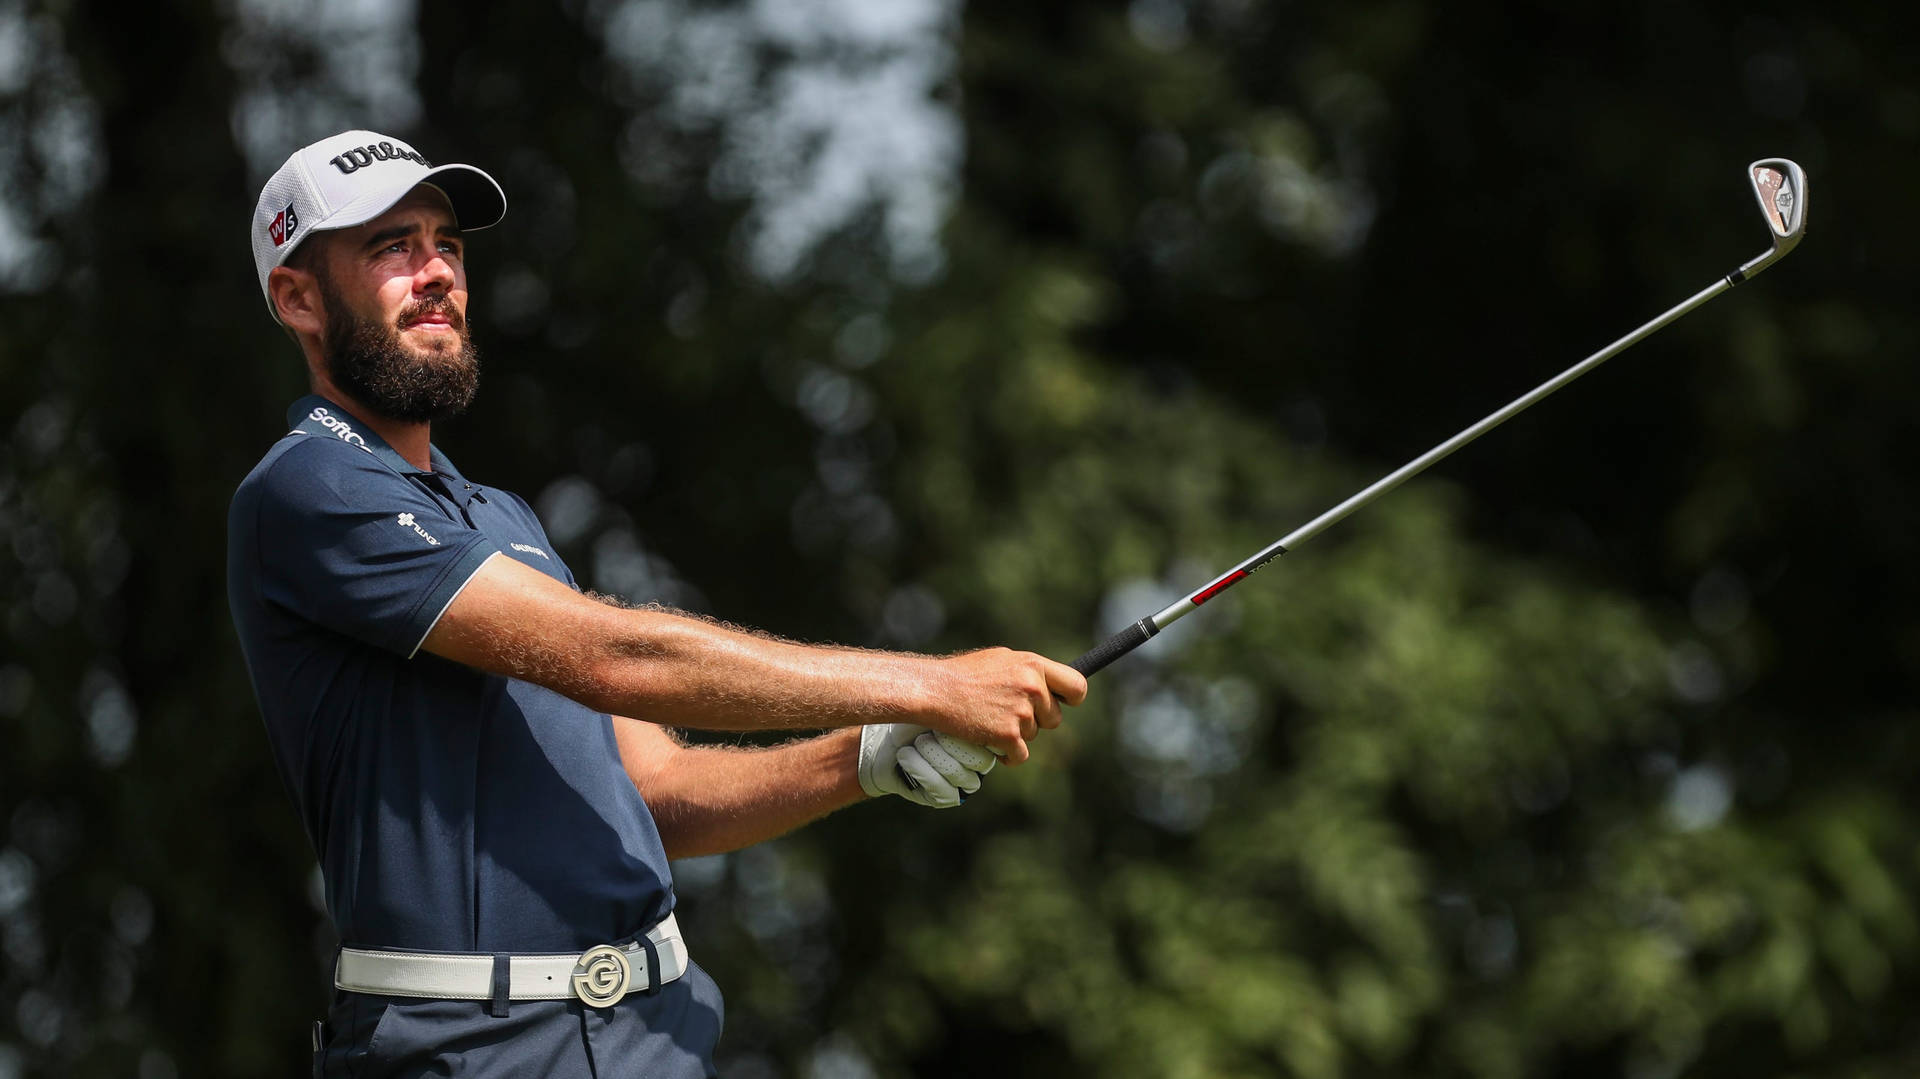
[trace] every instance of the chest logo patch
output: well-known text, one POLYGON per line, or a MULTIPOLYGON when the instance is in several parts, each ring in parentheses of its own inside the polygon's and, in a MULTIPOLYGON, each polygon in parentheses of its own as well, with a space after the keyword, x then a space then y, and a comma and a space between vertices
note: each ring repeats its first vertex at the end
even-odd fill
POLYGON ((399 513, 396 519, 401 526, 409 528, 429 544, 437 546, 440 541, 429 533, 416 522, 415 515, 411 513, 399 513))

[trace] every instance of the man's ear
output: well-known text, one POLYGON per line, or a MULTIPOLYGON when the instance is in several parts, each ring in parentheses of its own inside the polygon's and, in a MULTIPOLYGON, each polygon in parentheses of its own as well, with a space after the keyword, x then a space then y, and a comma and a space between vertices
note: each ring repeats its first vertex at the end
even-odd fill
POLYGON ((297 333, 320 336, 325 327, 325 312, 317 278, 311 271, 281 265, 271 270, 268 279, 268 292, 283 324, 297 333))

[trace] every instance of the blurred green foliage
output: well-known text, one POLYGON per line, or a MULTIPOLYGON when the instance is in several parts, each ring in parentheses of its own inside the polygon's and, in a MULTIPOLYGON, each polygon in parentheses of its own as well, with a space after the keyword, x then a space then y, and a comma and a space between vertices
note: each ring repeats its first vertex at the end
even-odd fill
POLYGON ((1090 702, 959 813, 867 804, 762 848, 679 865, 683 921, 729 998, 725 1075, 1505 1076, 1904 1076, 1920 1071, 1920 895, 1914 521, 1906 445, 1916 412, 1909 192, 1920 122, 1909 13, 1882 5, 1285 4, 1255 0, 747 5, 641 0, 418 10, 243 0, 172 5, 0 4, 0 1075, 265 1075, 296 1066, 333 947, 312 899, 312 859, 269 763, 220 588, 225 501, 302 387, 295 357, 260 308, 240 232, 261 178, 294 146, 339 127, 370 125, 499 175, 512 210, 473 243, 473 307, 488 369, 476 410, 437 438, 468 473, 528 494, 583 582, 807 638, 933 650, 1006 642, 1064 657, 1161 605, 1762 248, 1738 166, 1785 153, 1812 176, 1812 237, 1793 257, 1263 572, 1097 678, 1090 702))

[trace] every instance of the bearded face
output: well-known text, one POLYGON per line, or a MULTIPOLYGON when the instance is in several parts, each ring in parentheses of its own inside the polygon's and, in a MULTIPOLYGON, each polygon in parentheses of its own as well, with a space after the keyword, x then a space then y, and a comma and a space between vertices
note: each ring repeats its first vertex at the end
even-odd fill
POLYGON ((332 381, 342 390, 381 416, 408 423, 434 422, 457 415, 469 405, 477 389, 480 363, 463 315, 447 294, 431 294, 407 304, 393 321, 386 322, 356 313, 325 272, 317 274, 327 319, 322 347, 332 381), (444 318, 448 331, 406 335, 408 327, 435 317, 444 318))

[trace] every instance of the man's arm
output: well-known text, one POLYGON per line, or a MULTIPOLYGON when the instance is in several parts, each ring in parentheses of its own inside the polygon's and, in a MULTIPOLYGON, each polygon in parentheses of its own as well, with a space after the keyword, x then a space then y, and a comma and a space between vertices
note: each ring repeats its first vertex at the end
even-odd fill
POLYGON ((534 682, 608 714, 639 716, 664 726, 722 730, 813 729, 893 722, 917 723, 1001 753, 1008 764, 1021 764, 1038 729, 1060 724, 1060 703, 1077 704, 1085 697, 1086 680, 1072 668, 1033 654, 998 648, 940 658, 796 644, 668 611, 615 608, 582 595, 566 585, 508 557, 492 557, 475 573, 429 632, 422 646, 434 654, 483 670, 534 682))
POLYGON ((670 860, 731 851, 779 836, 866 797, 857 777, 858 730, 834 731, 822 736, 765 748, 687 746, 657 725, 615 715, 613 722, 623 764, 651 811, 670 860))

